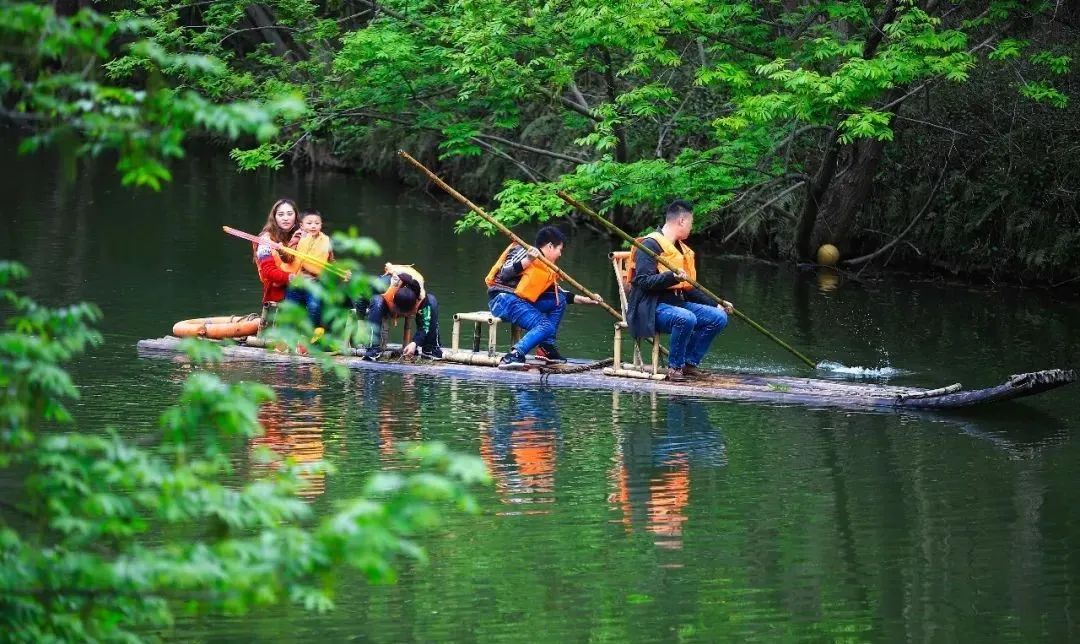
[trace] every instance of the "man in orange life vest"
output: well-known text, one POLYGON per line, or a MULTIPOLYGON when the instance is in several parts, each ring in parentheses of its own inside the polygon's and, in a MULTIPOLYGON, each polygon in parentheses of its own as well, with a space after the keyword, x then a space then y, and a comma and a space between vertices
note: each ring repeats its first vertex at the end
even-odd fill
MULTIPOLYGON (((373 336, 378 333, 385 315, 396 317, 415 315, 416 328, 410 342, 401 349, 404 357, 412 357, 420 350, 425 357, 442 359, 438 320, 438 304, 434 295, 426 291, 423 276, 411 266, 386 263, 385 274, 379 278, 379 282, 385 290, 369 303, 367 313, 367 320, 371 327, 373 336)), ((373 337, 363 357, 370 360, 376 359, 382 351, 373 337)))
POLYGON ((489 307, 492 314, 524 329, 526 333, 502 359, 498 367, 504 369, 521 369, 526 367, 526 356, 532 349, 537 348, 537 357, 548 362, 565 362, 555 345, 556 334, 567 303, 594 304, 599 303, 589 298, 572 294, 558 287, 556 282, 558 275, 537 258, 541 255, 554 265, 560 258, 567 240, 558 228, 547 226, 537 232, 534 248, 526 248, 516 244, 509 245, 492 267, 485 280, 488 287, 489 307))
POLYGON ((680 270, 670 271, 651 256, 637 248, 632 255, 630 271, 631 288, 627 308, 627 324, 634 338, 650 338, 657 331, 671 334, 668 361, 668 380, 685 381, 687 376, 696 377, 702 375, 699 365, 713 339, 726 327, 733 305, 727 301, 714 305, 710 298, 687 282, 687 278, 696 280, 695 253, 683 243, 692 230, 693 218, 690 204, 679 199, 666 207, 665 222, 661 229, 637 240, 644 246, 680 270))

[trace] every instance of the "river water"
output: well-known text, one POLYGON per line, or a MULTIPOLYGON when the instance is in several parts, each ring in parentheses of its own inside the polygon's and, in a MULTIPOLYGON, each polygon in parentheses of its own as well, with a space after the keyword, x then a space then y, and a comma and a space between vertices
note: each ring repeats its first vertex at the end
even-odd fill
MULTIPOLYGON (((184 620, 165 638, 200 641, 664 641, 771 640, 1066 641, 1080 633, 1080 510, 1074 501, 1080 452, 1076 385, 1031 399, 960 414, 871 413, 477 383, 428 377, 357 373, 342 382, 312 367, 232 363, 218 369, 227 378, 267 382, 280 396, 262 415, 268 433, 255 442, 301 460, 329 459, 339 472, 311 482, 309 501, 322 513, 356 493, 371 471, 400 466, 394 446, 407 440, 438 440, 485 459, 496 483, 480 493, 480 516, 449 515, 444 529, 424 539, 431 563, 403 566, 397 585, 373 587, 347 575, 334 612, 319 616, 286 606, 238 618, 184 620)), ((484 309, 483 274, 504 245, 503 239, 452 233, 456 209, 440 195, 337 174, 237 174, 228 160, 211 153, 195 154, 175 167, 175 181, 159 194, 123 189, 106 162, 83 163, 72 181, 52 156, 15 157, 9 144, 0 183, 7 197, 0 254, 30 266, 32 294, 51 305, 85 299, 102 306, 106 344, 73 365, 84 396, 75 409, 83 428, 114 426, 131 437, 154 431, 159 413, 174 400, 190 366, 136 355, 136 340, 165 335, 177 319, 257 310, 261 292, 246 243, 221 234, 222 223, 256 232, 277 195, 290 195, 323 211, 327 230, 355 227, 381 242, 385 260, 418 265, 441 302, 447 344, 451 312, 484 309)), ((750 315, 814 358, 870 370, 870 377, 898 384, 988 386, 1021 371, 1078 365, 1080 302, 1042 291, 912 282, 836 280, 787 267, 705 257, 699 275, 750 315)), ((800 375, 799 362, 742 323, 734 322, 715 344, 705 366, 800 375)), ((604 358, 610 343, 610 319, 593 307, 571 307, 559 338, 564 354, 604 358)), ((615 302, 607 241, 578 231, 564 254, 563 267, 615 302)), ((262 475, 249 450, 235 456, 247 477, 262 475)))

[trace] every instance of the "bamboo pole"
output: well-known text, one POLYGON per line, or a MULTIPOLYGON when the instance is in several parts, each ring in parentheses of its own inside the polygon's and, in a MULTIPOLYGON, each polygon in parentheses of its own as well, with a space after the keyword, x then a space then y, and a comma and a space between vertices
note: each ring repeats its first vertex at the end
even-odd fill
POLYGON ((269 240, 264 239, 246 232, 227 226, 222 226, 223 230, 228 234, 258 244, 265 244, 277 250, 286 252, 302 260, 314 263, 318 265, 332 274, 346 280, 348 275, 338 267, 330 263, 310 255, 295 250, 288 246, 269 240))
MULTIPOLYGON (((675 272, 680 270, 666 261, 660 256, 649 249, 615 225, 566 193, 560 190, 555 193, 570 205, 593 218, 620 237, 656 260, 667 268, 675 272)), ((816 368, 817 364, 737 309, 732 308, 733 313, 754 328, 796 356, 805 363, 812 368, 816 368)), ((718 303, 723 304, 727 302, 687 275, 686 281, 718 303)))
MULTIPOLYGON (((422 172, 437 185, 453 197, 489 223, 493 225, 507 236, 515 243, 526 249, 533 248, 505 226, 446 183, 439 177, 405 151, 399 150, 398 154, 407 161, 422 172)), ((575 280, 564 271, 546 258, 541 253, 536 258, 569 284, 586 296, 593 300, 602 308, 615 318, 621 321, 623 317, 620 313, 611 307, 597 294, 591 291, 575 280)))

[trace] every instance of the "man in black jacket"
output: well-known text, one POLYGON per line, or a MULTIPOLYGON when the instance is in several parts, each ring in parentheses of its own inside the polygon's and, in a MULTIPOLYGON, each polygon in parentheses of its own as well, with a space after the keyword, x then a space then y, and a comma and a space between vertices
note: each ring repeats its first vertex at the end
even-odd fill
POLYGON ((689 283, 687 278, 696 280, 695 253, 683 243, 692 230, 693 218, 691 207, 687 202, 679 200, 667 206, 664 226, 637 241, 680 270, 672 271, 638 248, 633 252, 631 266, 631 286, 627 309, 627 323, 634 338, 649 338, 658 332, 671 333, 667 375, 670 381, 685 381, 687 376, 701 376, 698 366, 714 337, 726 327, 733 306, 729 301, 714 305, 709 297, 689 283))

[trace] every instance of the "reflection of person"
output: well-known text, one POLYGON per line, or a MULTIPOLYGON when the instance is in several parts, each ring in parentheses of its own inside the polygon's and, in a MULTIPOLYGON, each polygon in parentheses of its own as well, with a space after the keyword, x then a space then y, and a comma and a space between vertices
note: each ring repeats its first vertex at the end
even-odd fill
POLYGON ((491 268, 485 280, 488 287, 489 307, 492 314, 525 330, 525 334, 500 361, 498 367, 504 369, 521 369, 526 367, 526 355, 536 347, 538 357, 548 362, 565 362, 554 343, 567 303, 596 304, 592 299, 571 294, 557 286, 557 274, 538 258, 542 256, 552 264, 557 263, 565 247, 566 238, 559 229, 548 225, 537 232, 534 248, 526 248, 515 243, 507 247, 491 268))
MULTIPOLYGON (((441 341, 439 336, 438 303, 434 295, 426 290, 424 276, 412 266, 386 263, 384 275, 379 278, 379 284, 375 289, 383 291, 368 304, 367 317, 373 335, 379 333, 384 319, 388 315, 395 318, 411 315, 415 316, 416 328, 410 341, 402 349, 402 356, 409 357, 416 355, 418 351, 428 358, 442 359, 441 341)), ((370 359, 376 359, 382 350, 373 337, 364 357, 370 359)))
POLYGON ((726 464, 726 449, 721 436, 711 425, 705 406, 700 401, 675 399, 667 403, 667 416, 664 428, 659 431, 649 424, 626 428, 619 445, 620 453, 613 476, 616 490, 609 499, 623 514, 623 522, 629 531, 635 523, 644 524, 646 530, 657 537, 656 546, 681 549, 683 526, 687 519, 686 510, 690 499, 692 467, 721 467, 726 464))
MULTIPOLYGON (((299 262, 295 262, 292 257, 285 257, 267 243, 254 244, 254 261, 257 267, 259 278, 263 285, 263 304, 276 303, 283 300, 290 280, 299 268, 299 262)), ((270 209, 266 222, 259 234, 261 240, 295 247, 299 240, 300 230, 297 224, 297 206, 291 199, 283 198, 276 201, 270 209)))
MULTIPOLYGON (((290 458, 296 465, 305 465, 321 461, 324 457, 323 426, 326 420, 320 392, 323 385, 320 371, 313 368, 311 381, 302 383, 290 381, 287 386, 275 387, 277 399, 262 406, 257 417, 264 430, 264 435, 250 439, 249 447, 251 456, 255 458, 258 449, 264 447, 269 449, 280 458, 290 458)), ((299 477, 306 485, 297 492, 301 497, 312 498, 321 495, 325 490, 325 471, 300 472, 299 477)), ((257 476, 268 476, 282 464, 281 460, 263 461, 256 458, 252 468, 257 476)))
POLYGON ((514 402, 512 410, 497 412, 492 425, 482 438, 481 455, 496 482, 496 488, 506 503, 553 503, 557 457, 561 432, 553 393, 546 390, 517 388, 513 390, 514 402))
MULTIPOLYGON (((309 256, 324 263, 333 259, 331 239, 322 231, 322 216, 317 210, 305 210, 300 216, 300 228, 301 234, 295 250, 302 256, 309 256)), ((297 267, 296 273, 285 294, 286 299, 295 302, 306 309, 313 326, 321 326, 322 304, 316 295, 300 285, 297 280, 317 278, 323 272, 323 264, 303 259, 297 259, 294 263, 297 267)))
POLYGON ((377 416, 378 440, 380 456, 386 459, 387 466, 395 459, 402 442, 417 442, 423 440, 423 408, 418 405, 406 410, 398 402, 402 400, 427 400, 430 393, 419 387, 413 374, 404 374, 399 385, 391 386, 371 378, 373 388, 368 392, 369 400, 377 401, 378 412, 377 416))
POLYGON ((684 242, 692 231, 693 217, 690 205, 682 200, 671 203, 666 209, 665 222, 661 229, 637 240, 645 247, 679 270, 673 272, 639 248, 632 253, 630 272, 631 286, 627 307, 627 323, 634 338, 651 338, 657 331, 671 334, 667 376, 670 381, 684 381, 686 377, 700 375, 699 365, 714 337, 726 327, 729 315, 734 309, 729 301, 715 306, 709 297, 689 283, 687 279, 696 280, 695 254, 684 242))

